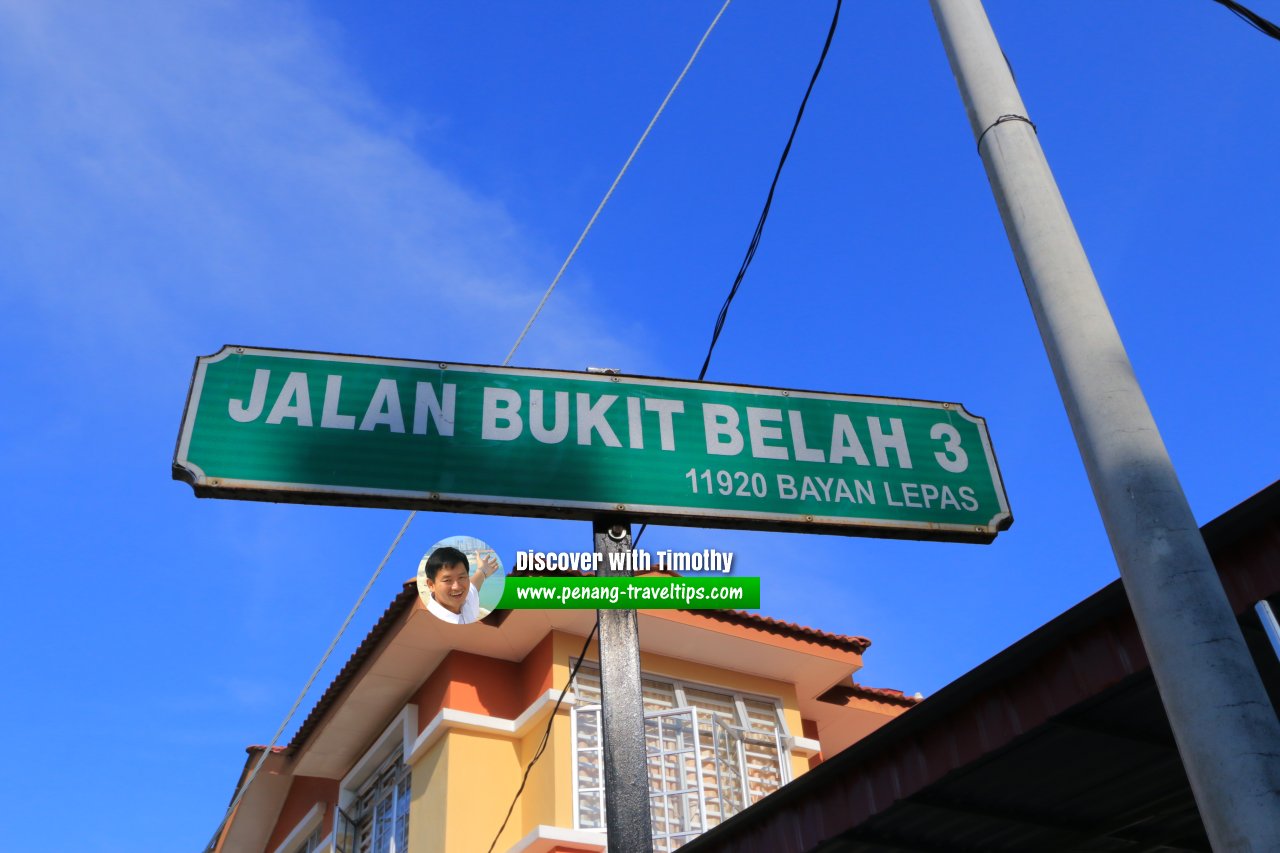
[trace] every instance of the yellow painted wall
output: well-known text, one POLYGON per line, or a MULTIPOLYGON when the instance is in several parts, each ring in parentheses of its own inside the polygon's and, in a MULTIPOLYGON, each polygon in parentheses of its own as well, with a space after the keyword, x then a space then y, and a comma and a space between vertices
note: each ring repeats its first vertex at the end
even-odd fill
MULTIPOLYGON (((519 744, 508 737, 472 732, 452 731, 445 734, 413 768, 410 813, 410 850, 415 851, 438 851, 442 853, 472 853, 488 850, 516 791, 523 769, 518 752, 519 744)), ((522 836, 518 806, 495 849, 504 851, 522 836)))
POLYGON ((409 846, 411 851, 443 850, 446 821, 446 796, 448 781, 448 749, 447 739, 441 739, 412 768, 409 825, 409 846))
MULTIPOLYGON (((410 849, 416 853, 473 853, 488 849, 540 741, 548 719, 544 716, 520 739, 499 734, 452 730, 443 735, 413 768, 410 822, 410 849)), ((571 828, 574 823, 570 706, 565 705, 556 716, 546 750, 534 769, 495 850, 504 851, 540 824, 571 828)), ((653 654, 641 654, 642 670, 647 674, 779 699, 788 733, 799 736, 803 732, 794 686, 783 682, 653 654)), ((552 684, 557 694, 568 678, 571 659, 581 653, 583 638, 557 632, 553 633, 552 684)), ((792 779, 808 770, 807 759, 791 757, 792 779)), ((599 659, 594 643, 587 653, 588 660, 599 659)))

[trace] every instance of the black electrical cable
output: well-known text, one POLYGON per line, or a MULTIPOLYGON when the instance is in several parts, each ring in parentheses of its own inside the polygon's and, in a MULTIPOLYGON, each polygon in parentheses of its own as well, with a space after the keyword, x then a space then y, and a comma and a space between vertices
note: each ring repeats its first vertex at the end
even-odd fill
POLYGON ((837 0, 834 13, 822 51, 795 118, 791 132, 782 153, 757 224, 744 258, 733 284, 717 318, 707 354, 698 376, 699 382, 705 377, 713 352, 726 320, 729 308, 741 284, 758 248, 780 176, 790 151, 808 100, 821 71, 836 31, 842 0, 837 0))
POLYGON ((1213 0, 1225 7, 1259 31, 1275 39, 1280 40, 1280 27, 1240 4, 1229 0, 1213 0))
MULTIPOLYGON (((726 320, 728 309, 756 252, 782 170, 790 151, 808 100, 821 70, 834 36, 842 1, 837 0, 834 15, 822 51, 799 108, 790 134, 781 156, 762 211, 743 262, 718 317, 707 355, 697 379, 702 380, 707 370, 714 347, 726 320)), ((546 748, 557 711, 574 679, 599 624, 597 619, 570 674, 569 678, 554 707, 539 745, 525 770, 521 783, 514 796, 502 823, 488 849, 488 853, 492 853, 502 832, 505 828, 517 802, 526 785, 530 771, 546 748)), ((648 526, 643 524, 633 542, 633 549, 648 526)))
MULTIPOLYGON (((698 376, 699 381, 704 379, 716 344, 725 324, 730 305, 736 295, 757 250, 781 173, 789 154, 808 100, 821 71, 836 31, 842 0, 837 0, 831 23, 818 61, 798 110, 789 136, 780 158, 763 207, 743 261, 728 295, 719 312, 705 359, 698 376)), ((636 547, 647 528, 647 524, 642 524, 631 546, 636 547)))
POLYGON ((528 777, 533 767, 545 751, 558 709, 561 705, 585 657, 590 644, 599 626, 598 617, 583 645, 582 649, 552 710, 539 745, 525 770, 519 787, 514 796, 502 823, 488 849, 488 853, 492 853, 501 834, 508 822, 516 804, 527 783, 528 777))
MULTIPOLYGON (((818 61, 798 110, 789 136, 780 158, 763 207, 743 261, 728 295, 718 315, 706 357, 698 376, 699 382, 705 377, 713 352, 726 320, 729 307, 735 297, 758 248, 780 176, 789 154, 810 95, 821 71, 836 31, 842 0, 837 0, 831 24, 818 61)), ((556 714, 584 659, 598 626, 598 619, 586 640, 565 686, 556 702, 538 748, 526 769, 520 785, 489 849, 492 853, 499 837, 507 824, 520 795, 524 789, 533 766, 545 751, 556 714)), ((1280 40, 1280 28, 1243 6, 1230 0, 1215 0, 1265 34, 1280 40)), ((648 526, 644 523, 633 540, 633 549, 648 526)))

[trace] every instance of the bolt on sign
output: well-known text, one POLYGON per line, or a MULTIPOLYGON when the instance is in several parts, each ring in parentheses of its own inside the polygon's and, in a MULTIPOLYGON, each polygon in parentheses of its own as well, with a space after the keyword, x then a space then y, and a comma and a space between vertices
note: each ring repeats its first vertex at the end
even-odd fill
POLYGON ((661 524, 817 532, 901 538, 988 542, 1013 522, 984 421, 956 404, 650 378, 392 359, 232 346, 197 360, 173 464, 173 477, 191 483, 197 496, 588 519, 610 512, 661 524))

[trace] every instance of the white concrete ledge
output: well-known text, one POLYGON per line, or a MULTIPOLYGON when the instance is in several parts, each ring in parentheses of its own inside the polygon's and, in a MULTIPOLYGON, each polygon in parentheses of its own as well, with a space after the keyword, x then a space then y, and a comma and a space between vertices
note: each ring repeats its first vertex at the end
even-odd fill
MULTIPOLYGON (((409 764, 415 764, 436 741, 448 731, 457 730, 501 735, 514 739, 521 739, 550 712, 561 692, 555 689, 550 689, 533 701, 520 715, 513 719, 509 719, 446 708, 442 708, 417 737, 408 753, 409 764)), ((561 704, 561 708, 570 708, 575 704, 573 695, 568 693, 561 704)))
POLYGON ((567 844, 590 851, 601 853, 607 849, 606 834, 602 831, 578 830, 546 825, 540 825, 507 850, 506 853, 547 853, 560 845, 567 844))
POLYGON ((802 757, 810 757, 821 752, 821 745, 819 741, 815 739, 804 737, 792 736, 788 739, 790 742, 790 749, 793 754, 802 757))

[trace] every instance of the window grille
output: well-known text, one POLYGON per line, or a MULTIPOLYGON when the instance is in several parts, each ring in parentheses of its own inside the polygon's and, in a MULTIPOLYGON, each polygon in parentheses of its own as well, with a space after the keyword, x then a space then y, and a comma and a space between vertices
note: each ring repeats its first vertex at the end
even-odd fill
POLYGON ((697 765, 700 746, 693 708, 668 711, 646 713, 644 722, 650 796, 650 808, 655 852, 673 850, 704 831, 703 806, 705 795, 697 765))
MULTIPOLYGON (((651 813, 655 851, 671 851, 780 787, 786 780, 787 757, 777 702, 644 675, 642 682, 651 813)), ((575 786, 578 828, 604 830, 605 808, 599 670, 583 665, 574 682, 573 740, 576 769, 575 786)))
POLYGON ((335 853, 407 853, 411 770, 403 761, 403 756, 398 752, 387 759, 357 790, 349 812, 339 808, 335 838, 335 853))
POLYGON ((319 850, 323 835, 324 824, 321 822, 306 839, 297 846, 291 849, 288 853, 314 853, 319 850))

